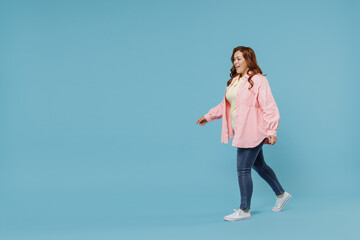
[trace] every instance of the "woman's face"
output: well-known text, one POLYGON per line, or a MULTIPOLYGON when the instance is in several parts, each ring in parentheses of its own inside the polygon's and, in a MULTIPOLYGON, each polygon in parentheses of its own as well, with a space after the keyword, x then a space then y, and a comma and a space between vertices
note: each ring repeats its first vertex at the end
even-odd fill
POLYGON ((234 55, 234 61, 233 63, 237 73, 243 73, 243 75, 246 74, 246 71, 248 67, 241 51, 236 51, 234 55))

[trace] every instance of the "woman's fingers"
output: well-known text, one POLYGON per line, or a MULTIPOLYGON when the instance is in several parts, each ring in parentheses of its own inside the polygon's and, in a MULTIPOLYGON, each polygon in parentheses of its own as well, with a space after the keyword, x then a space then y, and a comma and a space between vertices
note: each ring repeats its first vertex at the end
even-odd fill
POLYGON ((277 139, 277 137, 275 136, 269 136, 268 139, 269 139, 269 143, 272 145, 274 145, 276 143, 277 139))
POLYGON ((200 123, 198 124, 202 125, 205 125, 207 122, 206 118, 204 116, 202 117, 201 118, 197 120, 196 124, 200 123))
POLYGON ((207 122, 206 118, 204 117, 203 116, 202 125, 205 125, 207 122))

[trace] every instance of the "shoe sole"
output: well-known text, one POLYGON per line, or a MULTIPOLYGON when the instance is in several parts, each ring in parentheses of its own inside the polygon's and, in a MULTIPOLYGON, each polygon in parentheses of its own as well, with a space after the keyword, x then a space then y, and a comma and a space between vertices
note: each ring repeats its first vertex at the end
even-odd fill
POLYGON ((250 219, 251 217, 250 215, 249 217, 239 218, 224 218, 224 220, 229 221, 233 221, 246 219, 250 219))
POLYGON ((289 195, 285 200, 280 207, 281 208, 273 208, 272 211, 278 212, 282 210, 287 202, 289 201, 287 200, 290 200, 292 196, 290 193, 289 195))

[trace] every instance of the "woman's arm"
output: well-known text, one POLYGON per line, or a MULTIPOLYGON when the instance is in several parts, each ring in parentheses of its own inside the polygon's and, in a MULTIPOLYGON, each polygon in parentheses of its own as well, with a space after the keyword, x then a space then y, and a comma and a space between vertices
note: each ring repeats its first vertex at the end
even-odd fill
POLYGON ((209 122, 214 120, 221 119, 222 117, 224 105, 225 98, 224 98, 221 103, 211 109, 210 109, 208 113, 204 115, 207 121, 209 122))
POLYGON ((268 136, 276 136, 276 132, 278 128, 280 117, 279 111, 277 107, 276 103, 273 97, 267 78, 264 75, 261 80, 261 83, 259 87, 258 100, 260 107, 262 110, 264 114, 265 126, 266 132, 268 136))

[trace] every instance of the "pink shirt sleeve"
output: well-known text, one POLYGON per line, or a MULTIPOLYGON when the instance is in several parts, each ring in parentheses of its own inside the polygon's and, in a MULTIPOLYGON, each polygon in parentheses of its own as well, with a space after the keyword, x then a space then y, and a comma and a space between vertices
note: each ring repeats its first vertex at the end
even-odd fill
POLYGON ((269 83, 266 77, 262 77, 261 84, 259 88, 258 99, 259 104, 261 109, 262 109, 265 123, 265 129, 268 136, 272 135, 276 136, 276 132, 278 128, 279 124, 280 116, 279 111, 277 107, 277 105, 274 99, 270 88, 269 83))
POLYGON ((214 120, 221 119, 223 114, 224 102, 225 100, 223 99, 221 103, 211 109, 210 109, 208 113, 204 115, 207 121, 209 122, 214 120))

